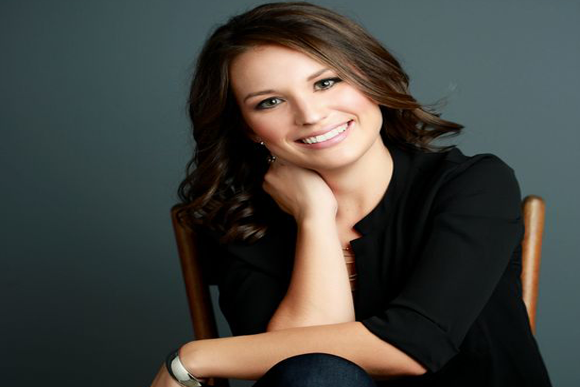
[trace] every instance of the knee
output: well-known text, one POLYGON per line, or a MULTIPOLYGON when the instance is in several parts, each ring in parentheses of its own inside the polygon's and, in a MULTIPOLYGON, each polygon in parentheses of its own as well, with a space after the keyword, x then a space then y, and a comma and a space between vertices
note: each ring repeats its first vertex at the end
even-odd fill
POLYGON ((267 385, 284 387, 301 386, 310 386, 314 387, 335 386, 339 385, 343 387, 376 387, 375 383, 365 370, 352 361, 346 359, 335 355, 324 353, 309 353, 291 357, 281 361, 275 365, 264 375, 263 379, 267 379, 268 383, 267 385))

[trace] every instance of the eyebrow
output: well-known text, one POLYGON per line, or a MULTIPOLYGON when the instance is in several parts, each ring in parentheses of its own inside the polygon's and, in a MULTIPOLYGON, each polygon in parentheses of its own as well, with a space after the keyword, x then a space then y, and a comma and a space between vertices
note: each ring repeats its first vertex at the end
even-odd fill
MULTIPOLYGON (((265 90, 251 93, 246 96, 243 101, 245 102, 250 98, 257 96, 266 94, 275 93, 275 90, 271 89, 267 89, 269 90, 265 90)), ((314 73, 307 78, 306 81, 309 81, 317 77, 330 70, 329 68, 324 68, 314 73)))

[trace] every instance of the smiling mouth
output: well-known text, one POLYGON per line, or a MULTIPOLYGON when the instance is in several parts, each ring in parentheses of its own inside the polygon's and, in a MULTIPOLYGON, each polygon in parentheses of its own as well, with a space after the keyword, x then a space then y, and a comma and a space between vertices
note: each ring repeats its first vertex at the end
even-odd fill
POLYGON ((321 135, 316 136, 308 137, 298 140, 300 142, 307 144, 314 144, 326 141, 331 139, 337 136, 341 133, 345 131, 348 127, 352 120, 349 121, 325 133, 321 135))

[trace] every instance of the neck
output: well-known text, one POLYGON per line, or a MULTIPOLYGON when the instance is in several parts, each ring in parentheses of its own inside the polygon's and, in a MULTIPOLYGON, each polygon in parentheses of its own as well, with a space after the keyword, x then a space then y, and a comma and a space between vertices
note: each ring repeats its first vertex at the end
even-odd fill
POLYGON ((356 162, 346 167, 333 170, 324 170, 318 171, 333 192, 338 204, 338 209, 336 220, 342 224, 352 225, 371 211, 381 200, 390 182, 393 169, 393 162, 390 153, 379 136, 368 151, 356 162))

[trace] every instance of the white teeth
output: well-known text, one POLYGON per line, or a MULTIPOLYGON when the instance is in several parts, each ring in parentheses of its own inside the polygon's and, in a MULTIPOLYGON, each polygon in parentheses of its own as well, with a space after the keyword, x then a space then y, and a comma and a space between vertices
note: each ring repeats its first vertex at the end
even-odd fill
POLYGON ((312 144, 321 142, 326 141, 332 138, 345 131, 348 126, 348 122, 339 127, 332 130, 322 135, 306 138, 301 140, 303 143, 312 144))

